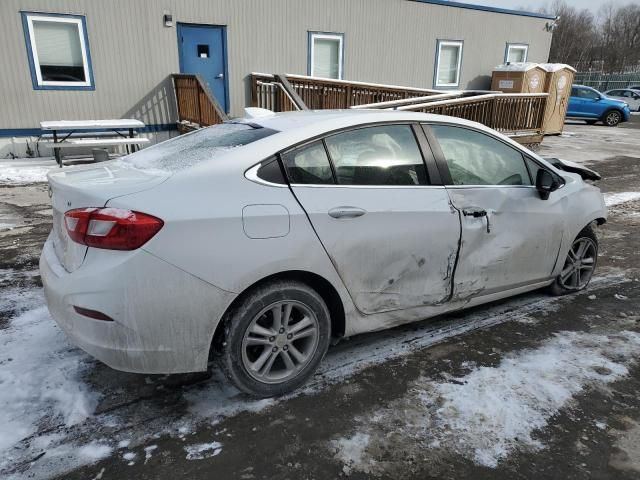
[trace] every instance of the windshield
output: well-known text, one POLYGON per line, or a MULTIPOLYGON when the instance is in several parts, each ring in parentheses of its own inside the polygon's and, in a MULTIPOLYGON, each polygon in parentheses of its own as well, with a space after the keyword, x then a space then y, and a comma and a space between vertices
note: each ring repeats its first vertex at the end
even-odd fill
POLYGON ((121 158, 121 161, 135 168, 145 170, 153 170, 172 173, 191 167, 203 161, 212 159, 224 152, 249 144, 278 132, 274 130, 241 123, 225 123, 197 130, 171 139, 121 158))

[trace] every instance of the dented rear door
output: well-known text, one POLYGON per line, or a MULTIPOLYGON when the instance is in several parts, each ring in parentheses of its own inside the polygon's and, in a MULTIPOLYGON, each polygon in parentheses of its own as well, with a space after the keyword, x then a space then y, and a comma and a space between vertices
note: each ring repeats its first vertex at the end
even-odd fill
POLYGON ((294 194, 307 213, 318 236, 359 310, 368 314, 444 303, 449 299, 460 234, 459 214, 451 207, 445 187, 429 184, 424 164, 410 126, 406 128, 368 130, 362 129, 357 133, 318 141, 283 155, 294 194), (334 159, 333 166, 328 163, 329 154, 334 159))

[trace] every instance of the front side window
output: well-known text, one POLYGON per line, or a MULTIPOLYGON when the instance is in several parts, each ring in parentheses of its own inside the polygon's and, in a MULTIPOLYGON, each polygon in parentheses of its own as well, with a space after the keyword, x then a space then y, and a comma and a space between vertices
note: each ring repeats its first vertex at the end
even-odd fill
POLYGON ((382 186, 423 185, 427 184, 427 176, 421 153, 410 125, 387 125, 357 129, 333 135, 325 139, 326 145, 334 165, 338 184, 349 185, 371 185, 382 186))
POLYGON ((498 185, 503 186, 528 185, 532 184, 523 156, 519 151, 483 133, 464 128, 441 125, 432 125, 431 128, 443 152, 454 185, 498 185))
POLYGON ((343 79, 343 44, 344 38, 342 34, 332 33, 309 32, 309 74, 312 76, 333 79, 343 79))
POLYGON ((521 63, 527 61, 528 50, 528 46, 523 44, 507 44, 507 50, 506 55, 505 62, 512 63, 521 63))
POLYGON ((282 155, 283 162, 291 183, 294 184, 333 184, 334 182, 331 166, 322 141, 315 142, 282 155))
POLYGON ((578 88, 574 87, 572 90, 571 96, 575 96, 581 98, 593 100, 597 100, 601 97, 596 91, 586 88, 578 88))
POLYGON ((27 50, 32 76, 34 88, 39 89, 53 88, 82 89, 93 89, 93 83, 85 21, 84 17, 65 15, 52 15, 23 13, 23 23, 27 44, 27 50))
POLYGON ((435 87, 456 87, 459 85, 462 56, 463 41, 438 41, 437 48, 436 73, 435 87))

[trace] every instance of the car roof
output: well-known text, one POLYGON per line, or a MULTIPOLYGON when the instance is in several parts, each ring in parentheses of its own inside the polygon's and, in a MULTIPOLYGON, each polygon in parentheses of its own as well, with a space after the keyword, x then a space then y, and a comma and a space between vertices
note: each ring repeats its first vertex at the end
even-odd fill
POLYGON ((368 124, 379 122, 383 123, 396 121, 421 122, 451 122, 457 124, 483 128, 488 128, 483 125, 459 118, 418 112, 375 109, 345 109, 341 110, 309 110, 290 112, 281 112, 256 118, 248 117, 235 121, 255 124, 281 132, 292 132, 300 129, 309 130, 316 130, 318 134, 352 125, 368 124))

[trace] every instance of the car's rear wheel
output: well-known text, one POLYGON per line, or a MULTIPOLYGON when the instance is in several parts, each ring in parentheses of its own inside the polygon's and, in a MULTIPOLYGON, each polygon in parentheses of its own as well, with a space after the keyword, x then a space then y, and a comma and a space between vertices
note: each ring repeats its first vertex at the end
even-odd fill
POLYGON ((595 269, 597 261, 598 243, 596 235, 592 227, 588 226, 580 232, 574 241, 570 249, 564 262, 562 270, 551 287, 552 294, 561 295, 582 290, 589 284, 595 269))
POLYGON ((305 284, 291 281, 277 281, 258 288, 246 295, 239 306, 231 312, 226 320, 226 337, 221 359, 223 368, 230 381, 243 392, 259 397, 276 396, 293 390, 300 386, 314 373, 328 348, 331 334, 330 314, 324 301, 317 292, 305 284))
POLYGON ((606 112, 604 116, 604 124, 607 126, 613 127, 617 126, 620 122, 622 118, 622 117, 619 111, 615 110, 611 110, 607 112, 606 112))

